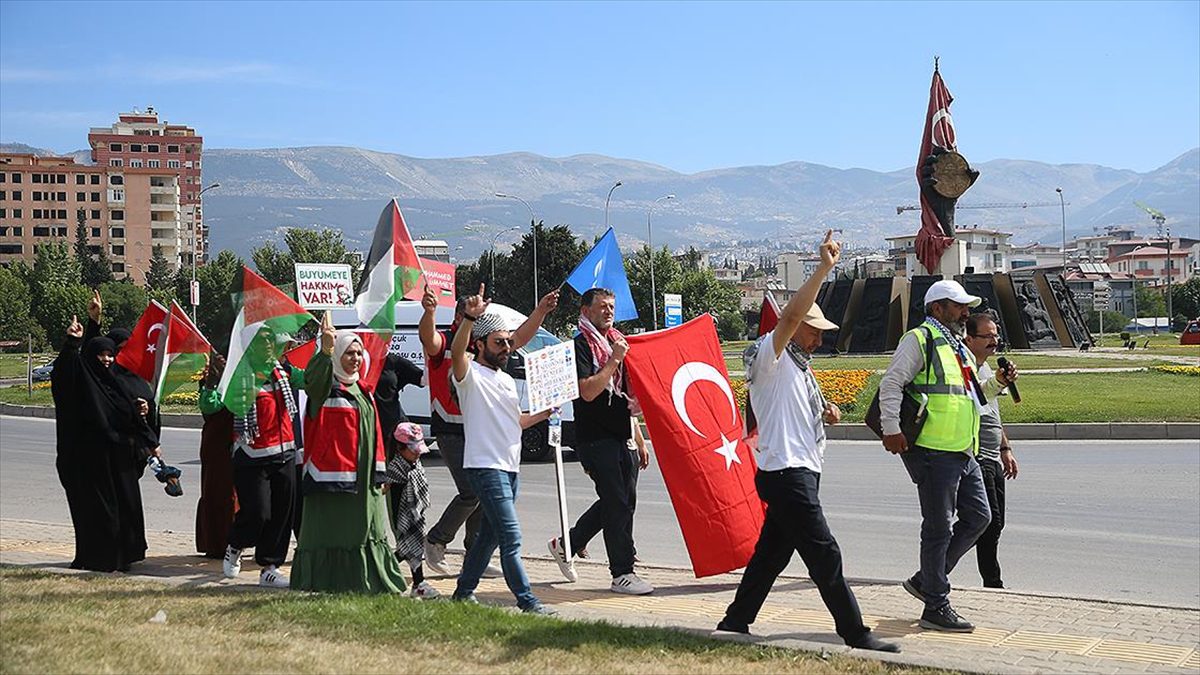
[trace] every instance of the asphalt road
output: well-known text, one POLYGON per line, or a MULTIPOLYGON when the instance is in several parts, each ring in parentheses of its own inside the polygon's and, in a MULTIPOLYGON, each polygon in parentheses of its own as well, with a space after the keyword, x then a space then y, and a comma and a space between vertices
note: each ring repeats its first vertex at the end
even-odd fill
MULTIPOLYGON (((1025 441, 1015 446, 1022 473, 1008 485, 1008 518, 1000 549, 1005 581, 1011 588, 1083 596, 1200 607, 1200 441, 1025 441)), ((842 548, 847 576, 901 580, 915 569, 918 551, 919 514, 915 490, 898 460, 871 442, 830 442, 821 491, 826 514, 842 548)), ((54 470, 54 421, 0 416, 0 514, 1 518, 69 522, 66 504, 54 470)), ((163 446, 169 461, 184 469, 185 496, 170 499, 150 476, 142 483, 148 529, 191 532, 199 479, 198 430, 168 429, 163 446)), ((687 554, 660 474, 654 462, 641 478, 635 529, 639 557, 649 563, 687 566, 687 554)), ((553 463, 523 466, 518 507, 524 530, 526 552, 545 554, 545 541, 556 531, 558 518, 553 463)), ((590 504, 595 492, 577 463, 566 465, 570 513, 575 517, 590 504)), ((432 489, 431 523, 453 494, 448 472, 435 457, 426 462, 432 489)), ((955 585, 980 585, 972 552, 951 576, 955 585)), ((600 537, 588 546, 594 557, 603 557, 603 543, 600 537)), ((804 573, 797 557, 789 571, 804 573)), ((652 569, 643 575, 653 583, 652 569)))

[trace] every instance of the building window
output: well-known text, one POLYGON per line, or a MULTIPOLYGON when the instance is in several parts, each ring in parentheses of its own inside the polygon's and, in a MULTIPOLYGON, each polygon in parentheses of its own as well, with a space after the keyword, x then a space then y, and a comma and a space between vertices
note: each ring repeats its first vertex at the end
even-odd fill
POLYGON ((193 168, 193 162, 191 161, 185 161, 184 166, 186 168, 193 168))
POLYGON ((0 244, 0 254, 13 254, 18 255, 23 254, 23 244, 0 244))
POLYGON ((167 148, 167 153, 179 154, 179 145, 168 145, 167 148))
POLYGON ((76 185, 84 185, 86 182, 86 176, 82 174, 77 174, 75 178, 76 178, 76 185))
POLYGON ((109 201, 116 202, 124 202, 124 190, 122 189, 114 188, 109 191, 109 201))
POLYGON ((129 166, 132 168, 141 168, 143 164, 142 160, 136 158, 130 160, 129 166))
POLYGON ((91 232, 90 236, 94 238, 99 238, 101 235, 101 229, 96 227, 91 228, 91 232))
POLYGON ((77 192, 76 195, 76 201, 86 201, 86 192, 77 192))
POLYGON ((11 194, 12 200, 17 201, 22 201, 22 192, 19 190, 14 190, 11 194))
POLYGON ((42 201, 42 194, 44 194, 40 191, 34 191, 32 194, 32 200, 35 201, 42 201))
POLYGON ((0 219, 2 219, 6 218, 7 214, 7 210, 2 208, 0 208, 0 219))
POLYGON ((14 173, 12 176, 12 183, 16 184, 22 182, 22 174, 18 173, 14 173))
POLYGON ((110 233, 111 237, 116 238, 124 238, 125 236, 124 228, 120 227, 113 227, 110 233))
POLYGON ((57 218, 63 220, 67 219, 67 209, 61 209, 57 211, 57 218))
POLYGON ((147 153, 156 153, 160 152, 160 146, 156 144, 147 145, 147 153))
POLYGON ((112 245, 112 254, 116 256, 125 256, 125 249, 124 245, 112 245))
POLYGON ((124 264, 119 262, 113 262, 112 265, 112 271, 116 273, 124 273, 124 264))
POLYGON ((123 185, 123 175, 115 174, 110 176, 109 180, 109 184, 115 186, 119 185, 123 185))
POLYGON ((180 169, 180 160, 168 160, 167 163, 168 168, 176 169, 180 169))
POLYGON ((55 194, 57 195, 57 201, 61 201, 63 202, 67 201, 67 193, 65 192, 59 192, 55 194))
POLYGON ((0 236, 8 236, 8 229, 10 228, 6 227, 0 226, 0 236))
POLYGON ((42 217, 42 209, 33 209, 33 218, 36 219, 41 219, 42 217))
POLYGON ((130 152, 142 152, 142 145, 140 144, 131 144, 129 148, 130 152))
POLYGON ((110 215, 110 219, 116 221, 122 221, 126 218, 123 210, 113 210, 110 215))
POLYGON ((1138 265, 1137 269, 1141 270, 1148 269, 1149 269, 1149 263, 1150 262, 1142 260, 1144 261, 1138 261, 1138 265))
POLYGON ((7 195, 6 191, 0 191, 0 201, 6 200, 7 196, 7 195))
POLYGON ((118 158, 110 158, 110 166, 115 167, 122 167, 123 163, 122 159, 118 158))
MULTIPOLYGON (((18 208, 13 210, 13 218, 18 219, 22 218, 22 209, 18 208)), ((20 236, 20 228, 15 228, 14 231, 16 235, 20 236)))
POLYGON ((100 185, 100 174, 93 174, 90 178, 90 183, 93 185, 100 185))
POLYGON ((0 183, 5 183, 7 174, 0 172, 0 183))
POLYGON ((45 226, 35 226, 33 229, 33 233, 35 237, 46 237, 50 236, 50 228, 45 226))
POLYGON ((36 184, 41 183, 41 174, 33 174, 32 177, 32 182, 36 184))
POLYGON ((122 152, 123 148, 122 144, 118 143, 110 143, 109 146, 111 152, 122 152))
POLYGON ((67 227, 63 226, 55 228, 56 236, 61 237, 67 237, 67 227))
POLYGON ((100 202, 100 192, 92 192, 91 195, 91 201, 94 202, 100 202))
POLYGON ((147 160, 147 168, 160 168, 160 160, 156 159, 147 160))
POLYGON ((66 184, 66 174, 57 174, 55 178, 55 184, 66 184))
POLYGON ((91 219, 95 220, 99 220, 101 217, 101 211, 97 209, 93 209, 91 212, 91 219))

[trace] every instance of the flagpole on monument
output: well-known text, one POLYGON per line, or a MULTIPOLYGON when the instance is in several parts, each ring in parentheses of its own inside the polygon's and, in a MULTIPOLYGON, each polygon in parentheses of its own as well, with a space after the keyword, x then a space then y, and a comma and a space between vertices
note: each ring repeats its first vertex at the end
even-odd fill
POLYGON ((537 308, 540 298, 538 291, 537 232, 536 218, 532 207, 523 199, 517 196, 499 192, 495 192, 494 197, 501 198, 514 199, 522 203, 528 209, 531 219, 532 245, 533 269, 533 308, 537 308))

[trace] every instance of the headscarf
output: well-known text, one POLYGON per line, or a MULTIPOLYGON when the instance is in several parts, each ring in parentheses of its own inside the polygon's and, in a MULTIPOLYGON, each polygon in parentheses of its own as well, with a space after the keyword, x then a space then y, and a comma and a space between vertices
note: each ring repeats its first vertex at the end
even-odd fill
POLYGON ((116 354, 115 342, 107 337, 94 337, 86 343, 81 353, 83 382, 85 390, 84 414, 91 418, 96 428, 102 431, 110 442, 121 443, 129 441, 137 429, 138 407, 133 398, 118 381, 110 369, 99 362, 98 355, 105 351, 116 354))
POLYGON ((350 346, 356 342, 362 347, 361 338, 354 332, 350 330, 339 330, 336 335, 333 352, 333 372, 335 377, 342 385, 347 386, 357 383, 360 377, 360 370, 350 373, 344 370, 341 363, 341 359, 350 346))
POLYGON ((132 334, 130 330, 123 328, 113 328, 107 333, 106 337, 112 341, 116 347, 113 352, 114 356, 116 356, 118 350, 131 338, 132 334))

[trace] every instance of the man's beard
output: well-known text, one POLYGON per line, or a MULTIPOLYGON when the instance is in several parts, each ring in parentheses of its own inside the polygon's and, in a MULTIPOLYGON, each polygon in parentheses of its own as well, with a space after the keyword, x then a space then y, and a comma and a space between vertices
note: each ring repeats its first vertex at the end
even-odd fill
POLYGON ((485 362, 492 367, 498 369, 502 369, 508 360, 508 353, 494 352, 486 349, 482 352, 482 356, 485 362))

